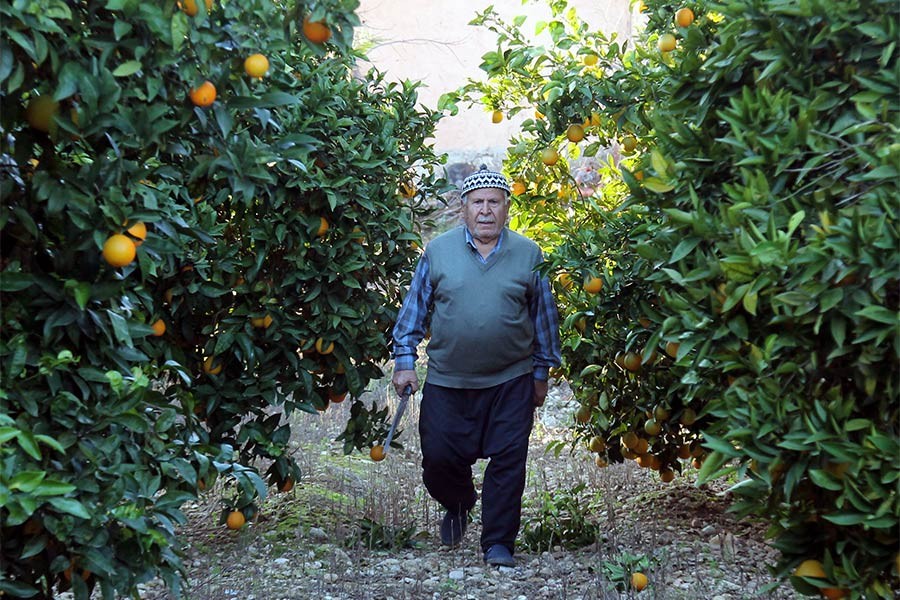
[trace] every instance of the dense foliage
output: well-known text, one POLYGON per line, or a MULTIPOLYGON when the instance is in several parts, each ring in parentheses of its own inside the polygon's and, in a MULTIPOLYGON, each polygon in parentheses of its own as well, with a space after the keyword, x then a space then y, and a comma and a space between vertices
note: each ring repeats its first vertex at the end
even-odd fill
POLYGON ((159 576, 178 594, 182 574, 175 531, 184 518, 180 507, 219 479, 227 489, 222 517, 235 510, 251 519, 269 483, 286 490, 302 475, 289 451, 290 415, 298 410, 314 413, 349 395, 355 405, 344 436, 345 451, 367 447, 386 430, 383 412, 358 400, 389 355, 389 332, 399 301, 399 285, 416 257, 425 197, 442 189, 432 170, 440 162, 427 143, 439 115, 417 107, 416 85, 389 83, 377 72, 358 73, 352 47, 356 0, 292 2, 214 0, 148 3, 131 0, 15 0, 0 6, 0 140, 2 363, 2 412, 0 416, 0 594, 41 598, 70 587, 79 598, 98 586, 105 598, 132 593, 140 583, 159 576))
POLYGON ((878 0, 783 2, 748 0, 679 3, 647 0, 634 14, 645 25, 634 39, 618 40, 591 29, 561 0, 550 2, 553 18, 534 27, 547 43, 542 45, 525 34, 525 18, 507 23, 489 8, 474 21, 498 34, 498 49, 484 56, 486 78, 443 98, 444 109, 466 101, 514 115, 526 110, 521 135, 511 140, 505 169, 518 184, 516 225, 540 240, 548 252, 547 270, 556 276, 564 319, 564 368, 582 405, 575 417, 576 436, 597 453, 597 464, 633 458, 668 481, 692 459, 701 479, 731 475, 738 513, 767 518, 774 545, 783 552, 776 573, 785 577, 806 560, 791 582, 804 593, 890 598, 898 591, 898 473, 900 397, 900 238, 897 201, 900 170, 900 90, 897 61, 898 3, 878 0))

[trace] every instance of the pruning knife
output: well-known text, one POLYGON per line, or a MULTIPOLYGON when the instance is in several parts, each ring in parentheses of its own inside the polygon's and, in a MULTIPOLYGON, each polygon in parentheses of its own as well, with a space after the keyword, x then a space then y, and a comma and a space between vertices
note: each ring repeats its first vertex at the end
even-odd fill
POLYGON ((396 429, 406 409, 412 390, 410 385, 407 385, 403 391, 400 401, 396 411, 383 447, 385 456, 388 453, 392 439, 393 439, 396 429))

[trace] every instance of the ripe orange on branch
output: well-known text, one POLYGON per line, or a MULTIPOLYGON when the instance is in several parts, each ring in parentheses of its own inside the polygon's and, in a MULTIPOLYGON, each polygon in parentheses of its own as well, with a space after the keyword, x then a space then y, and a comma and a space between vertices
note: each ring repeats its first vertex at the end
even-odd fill
POLYGON ((191 100, 194 105, 203 108, 211 106, 215 101, 217 93, 215 85, 211 82, 209 80, 205 81, 199 86, 190 90, 189 95, 191 100))
POLYGON ((593 294, 599 293, 602 289, 603 285, 602 279, 598 277, 589 277, 585 279, 583 285, 583 289, 587 292, 593 294))
POLYGON ((135 259, 136 253, 136 248, 135 244, 130 238, 123 234, 114 234, 107 239, 103 247, 102 254, 107 263, 114 267, 122 267, 128 265, 135 259))
POLYGON ((334 350, 335 346, 334 342, 327 342, 321 337, 316 340, 315 345, 316 351, 320 354, 326 355, 332 353, 334 350))
POLYGON ((256 53, 247 57, 244 62, 244 69, 246 74, 251 77, 260 78, 264 77, 269 69, 269 62, 266 56, 256 53))
POLYGON ((303 23, 302 30, 305 37, 311 42, 319 44, 326 42, 331 38, 332 34, 331 30, 324 21, 310 21, 309 17, 305 17, 303 23))
MULTIPOLYGON (((179 5, 184 13, 192 17, 197 15, 199 11, 199 6, 196 0, 181 0, 179 5)), ((211 12, 213 4, 213 0, 205 0, 205 4, 207 9, 207 13, 211 12)))
POLYGON ((695 17, 693 12, 690 8, 684 7, 676 11, 675 18, 675 23, 680 27, 689 27, 693 22, 695 17))
POLYGON ((542 150, 540 155, 542 163, 548 166, 552 166, 556 164, 559 159, 559 155, 557 151, 553 148, 548 147, 542 150))
POLYGON ((504 116, 502 111, 498 110, 494 110, 492 113, 492 123, 496 124, 501 122, 503 120, 504 116))
POLYGON ((216 361, 214 356, 210 356, 203 360, 202 368, 204 372, 211 375, 216 375, 222 372, 223 366, 222 364, 216 361))
POLYGON ((160 319, 154 322, 151 326, 154 332, 153 335, 157 337, 161 336, 165 333, 166 329, 166 324, 164 320, 160 319))
POLYGON ((30 126, 36 130, 49 133, 57 127, 54 118, 59 111, 59 103, 54 100, 51 95, 44 95, 33 98, 27 106, 25 114, 26 120, 30 126))
POLYGON ((127 229, 127 234, 133 238, 135 246, 140 246, 146 238, 147 234, 147 226, 142 222, 139 221, 127 229))
POLYGON ((373 446, 370 450, 370 457, 374 462, 378 462, 382 461, 385 457, 384 447, 380 444, 378 444, 373 446))
POLYGON ((226 520, 226 525, 229 529, 236 530, 240 529, 246 523, 246 519, 241 511, 237 510, 230 512, 226 520))
POLYGON ((572 124, 567 127, 566 136, 568 140, 574 143, 579 142, 583 140, 585 136, 584 127, 578 124, 572 124))
POLYGON ((676 39, 674 35, 670 33, 667 33, 660 36, 658 40, 658 47, 660 51, 664 52, 668 52, 673 51, 676 47, 677 43, 676 39))

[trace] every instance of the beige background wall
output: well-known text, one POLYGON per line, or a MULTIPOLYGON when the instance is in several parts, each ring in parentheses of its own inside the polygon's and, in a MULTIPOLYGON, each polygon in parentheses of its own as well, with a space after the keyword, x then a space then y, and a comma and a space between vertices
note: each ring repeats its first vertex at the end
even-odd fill
MULTIPOLYGON (((491 3, 506 20, 518 15, 528 15, 523 30, 533 32, 536 21, 549 18, 550 12, 542 3, 532 2, 523 5, 520 0, 362 0, 358 13, 363 23, 357 32, 357 41, 370 40, 375 45, 367 52, 371 62, 393 79, 422 80, 426 85, 420 89, 420 103, 435 109, 440 95, 464 84, 468 78, 482 78, 484 73, 478 68, 482 55, 496 48, 495 36, 484 28, 467 25, 476 15, 491 3)), ((461 108, 459 115, 443 120, 437 131, 435 146, 439 152, 471 154, 501 152, 506 146, 506 141, 517 128, 517 121, 504 120, 501 124, 493 124, 489 113, 481 106, 471 109, 461 108)), ((569 0, 580 16, 592 26, 607 33, 617 32, 620 39, 624 39, 631 30, 631 17, 628 0, 569 0)), ((543 43, 549 43, 548 38, 541 38, 543 43)))

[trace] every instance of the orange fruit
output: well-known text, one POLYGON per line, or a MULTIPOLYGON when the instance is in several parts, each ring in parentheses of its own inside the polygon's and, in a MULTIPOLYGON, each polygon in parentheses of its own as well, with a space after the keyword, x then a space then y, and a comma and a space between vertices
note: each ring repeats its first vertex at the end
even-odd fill
POLYGON ((145 239, 147 234, 147 230, 146 225, 142 222, 137 222, 127 229, 127 233, 134 239, 134 246, 140 246, 145 239))
POLYGON ((649 582, 647 576, 640 572, 634 572, 631 577, 631 584, 634 589, 639 592, 646 588, 649 582))
POLYGON ((199 9, 196 0, 184 0, 178 3, 184 13, 192 17, 199 13, 199 9))
POLYGON ((602 437, 598 436, 593 436, 590 440, 588 446, 589 450, 596 453, 603 452, 606 448, 605 442, 602 437))
POLYGON ((370 450, 370 457, 372 461, 378 462, 382 461, 385 457, 384 447, 380 444, 378 444, 373 446, 370 450))
POLYGON ((651 436, 657 436, 661 431, 661 426, 657 420, 653 419, 648 419, 644 425, 644 429, 647 434, 651 436))
POLYGON ((688 407, 689 408, 685 408, 679 420, 682 425, 689 426, 695 423, 697 418, 697 414, 693 409, 688 407))
POLYGON ((156 320, 151 326, 154 332, 153 335, 158 337, 163 335, 166 330, 166 323, 161 319, 156 320))
POLYGON ((303 23, 302 30, 304 35, 310 42, 318 44, 324 43, 330 39, 332 35, 331 29, 328 26, 324 21, 310 21, 308 17, 305 17, 303 23))
POLYGON ((338 394, 329 389, 328 396, 330 402, 335 403, 340 403, 344 401, 347 395, 346 392, 338 394))
POLYGON ((830 600, 839 600, 846 597, 849 593, 849 590, 842 588, 821 588, 820 592, 822 596, 830 600))
POLYGON ((566 132, 566 136, 568 140, 574 143, 579 142, 583 140, 585 136, 584 127, 578 124, 572 124, 568 126, 566 132))
POLYGON ((583 285, 583 289, 587 292, 593 294, 599 293, 601 291, 603 284, 602 279, 598 277, 589 277, 585 279, 583 285))
POLYGON ((246 519, 242 512, 237 510, 234 510, 229 513, 226 520, 226 525, 229 529, 236 530, 240 529, 246 523, 246 519))
POLYGON ((689 444, 684 444, 680 446, 677 452, 677 457, 681 459, 687 459, 691 457, 691 450, 689 444))
POLYGON ((634 449, 637 445, 639 439, 635 433, 631 431, 627 431, 621 438, 622 445, 629 449, 634 449))
POLYGON ((244 62, 244 69, 246 74, 251 77, 259 78, 263 78, 269 69, 269 62, 266 56, 256 53, 247 57, 244 62))
POLYGON ((625 152, 631 154, 636 148, 637 144, 637 140, 633 135, 628 135, 623 138, 622 143, 622 147, 625 152))
POLYGON ((667 33, 660 36, 658 40, 658 47, 661 52, 669 52, 675 49, 677 44, 676 39, 674 35, 670 33, 667 33))
POLYGON ((636 454, 646 454, 649 449, 649 442, 644 438, 638 437, 633 448, 636 454))
POLYGON ((638 319, 639 324, 646 329, 650 328, 652 324, 650 320, 646 317, 642 317, 638 319))
POLYGON ((668 483, 674 480, 675 476, 675 472, 669 468, 664 470, 660 471, 660 478, 664 483, 668 483))
POLYGON ((512 194, 516 196, 522 195, 526 192, 526 188, 525 184, 520 181, 515 181, 512 186, 512 194))
POLYGON ((665 349, 666 353, 671 357, 676 358, 680 345, 679 343, 675 342, 667 342, 665 349))
POLYGON ((54 100, 49 94, 42 96, 38 96, 30 100, 26 109, 25 116, 27 123, 36 130, 49 133, 56 129, 56 124, 54 117, 59 113, 59 103, 54 100))
POLYGON ((319 237, 323 236, 329 228, 329 223, 324 217, 320 217, 320 224, 316 234, 319 237))
POLYGON ((216 375, 222 372, 223 366, 221 363, 216 362, 214 356, 210 356, 203 360, 202 368, 204 372, 211 375, 216 375))
POLYGON ((597 64, 599 59, 597 55, 593 54, 588 54, 583 57, 583 63, 587 66, 593 66, 597 64))
POLYGON ((280 484, 278 488, 280 492, 288 492, 292 490, 294 486, 294 482, 292 478, 288 477, 280 484))
MULTIPOLYGON (((183 12, 192 17, 197 15, 199 11, 199 7, 196 0, 183 0, 183 2, 179 2, 179 6, 180 6, 183 12)), ((207 9, 207 13, 211 12, 213 3, 213 0, 205 0, 205 4, 207 9)))
POLYGON ((332 353, 334 350, 335 346, 334 342, 326 342, 323 338, 319 337, 315 343, 315 347, 316 351, 320 354, 326 355, 332 353))
POLYGON ((589 422, 592 416, 592 412, 590 407, 586 405, 581 405, 576 411, 574 416, 577 423, 583 424, 589 422))
POLYGON ((793 573, 794 576, 801 577, 824 578, 827 577, 822 564, 820 561, 813 559, 807 559, 800 563, 793 573))
POLYGON ((503 120, 504 116, 502 111, 498 110, 494 110, 492 113, 492 123, 496 124, 501 122, 503 120))
POLYGON ((675 22, 677 26, 682 27, 689 27, 693 22, 695 17, 693 12, 690 8, 684 7, 675 12, 675 22))
POLYGON ((608 466, 608 461, 602 456, 597 455, 594 460, 596 466, 600 468, 604 468, 608 466))
POLYGON ((670 411, 663 405, 661 404, 656 406, 653 412, 653 417, 658 421, 664 422, 667 421, 670 415, 670 411))
POLYGON ((535 118, 539 120, 544 118, 546 116, 538 110, 536 109, 534 112, 534 114, 535 118))
POLYGON ((552 166, 556 164, 559 159, 559 155, 557 151, 553 148, 548 147, 542 150, 540 155, 542 163, 548 166, 552 166))
POLYGON ((409 199, 414 197, 417 192, 417 188, 414 182, 411 181, 407 182, 405 181, 400 183, 400 192, 403 197, 409 199))
POLYGON ((632 372, 636 372, 640 370, 641 366, 641 359, 639 355, 633 352, 629 352, 625 354, 623 359, 623 363, 626 369, 632 372))
POLYGON ((134 242, 128 237, 122 234, 114 234, 107 239, 103 247, 102 254, 107 263, 114 267, 122 267, 131 263, 136 258, 136 247, 134 242))
POLYGON ((265 329, 269 327, 273 322, 273 318, 268 313, 262 317, 255 317, 250 319, 252 326, 256 328, 261 328, 265 329))
POLYGON ((195 106, 202 107, 210 107, 215 101, 217 93, 216 88, 213 83, 207 80, 205 81, 199 86, 190 90, 189 95, 192 102, 195 106))
POLYGON ((557 280, 560 284, 565 290, 570 290, 574 287, 574 282, 569 274, 564 271, 557 276, 557 280))

